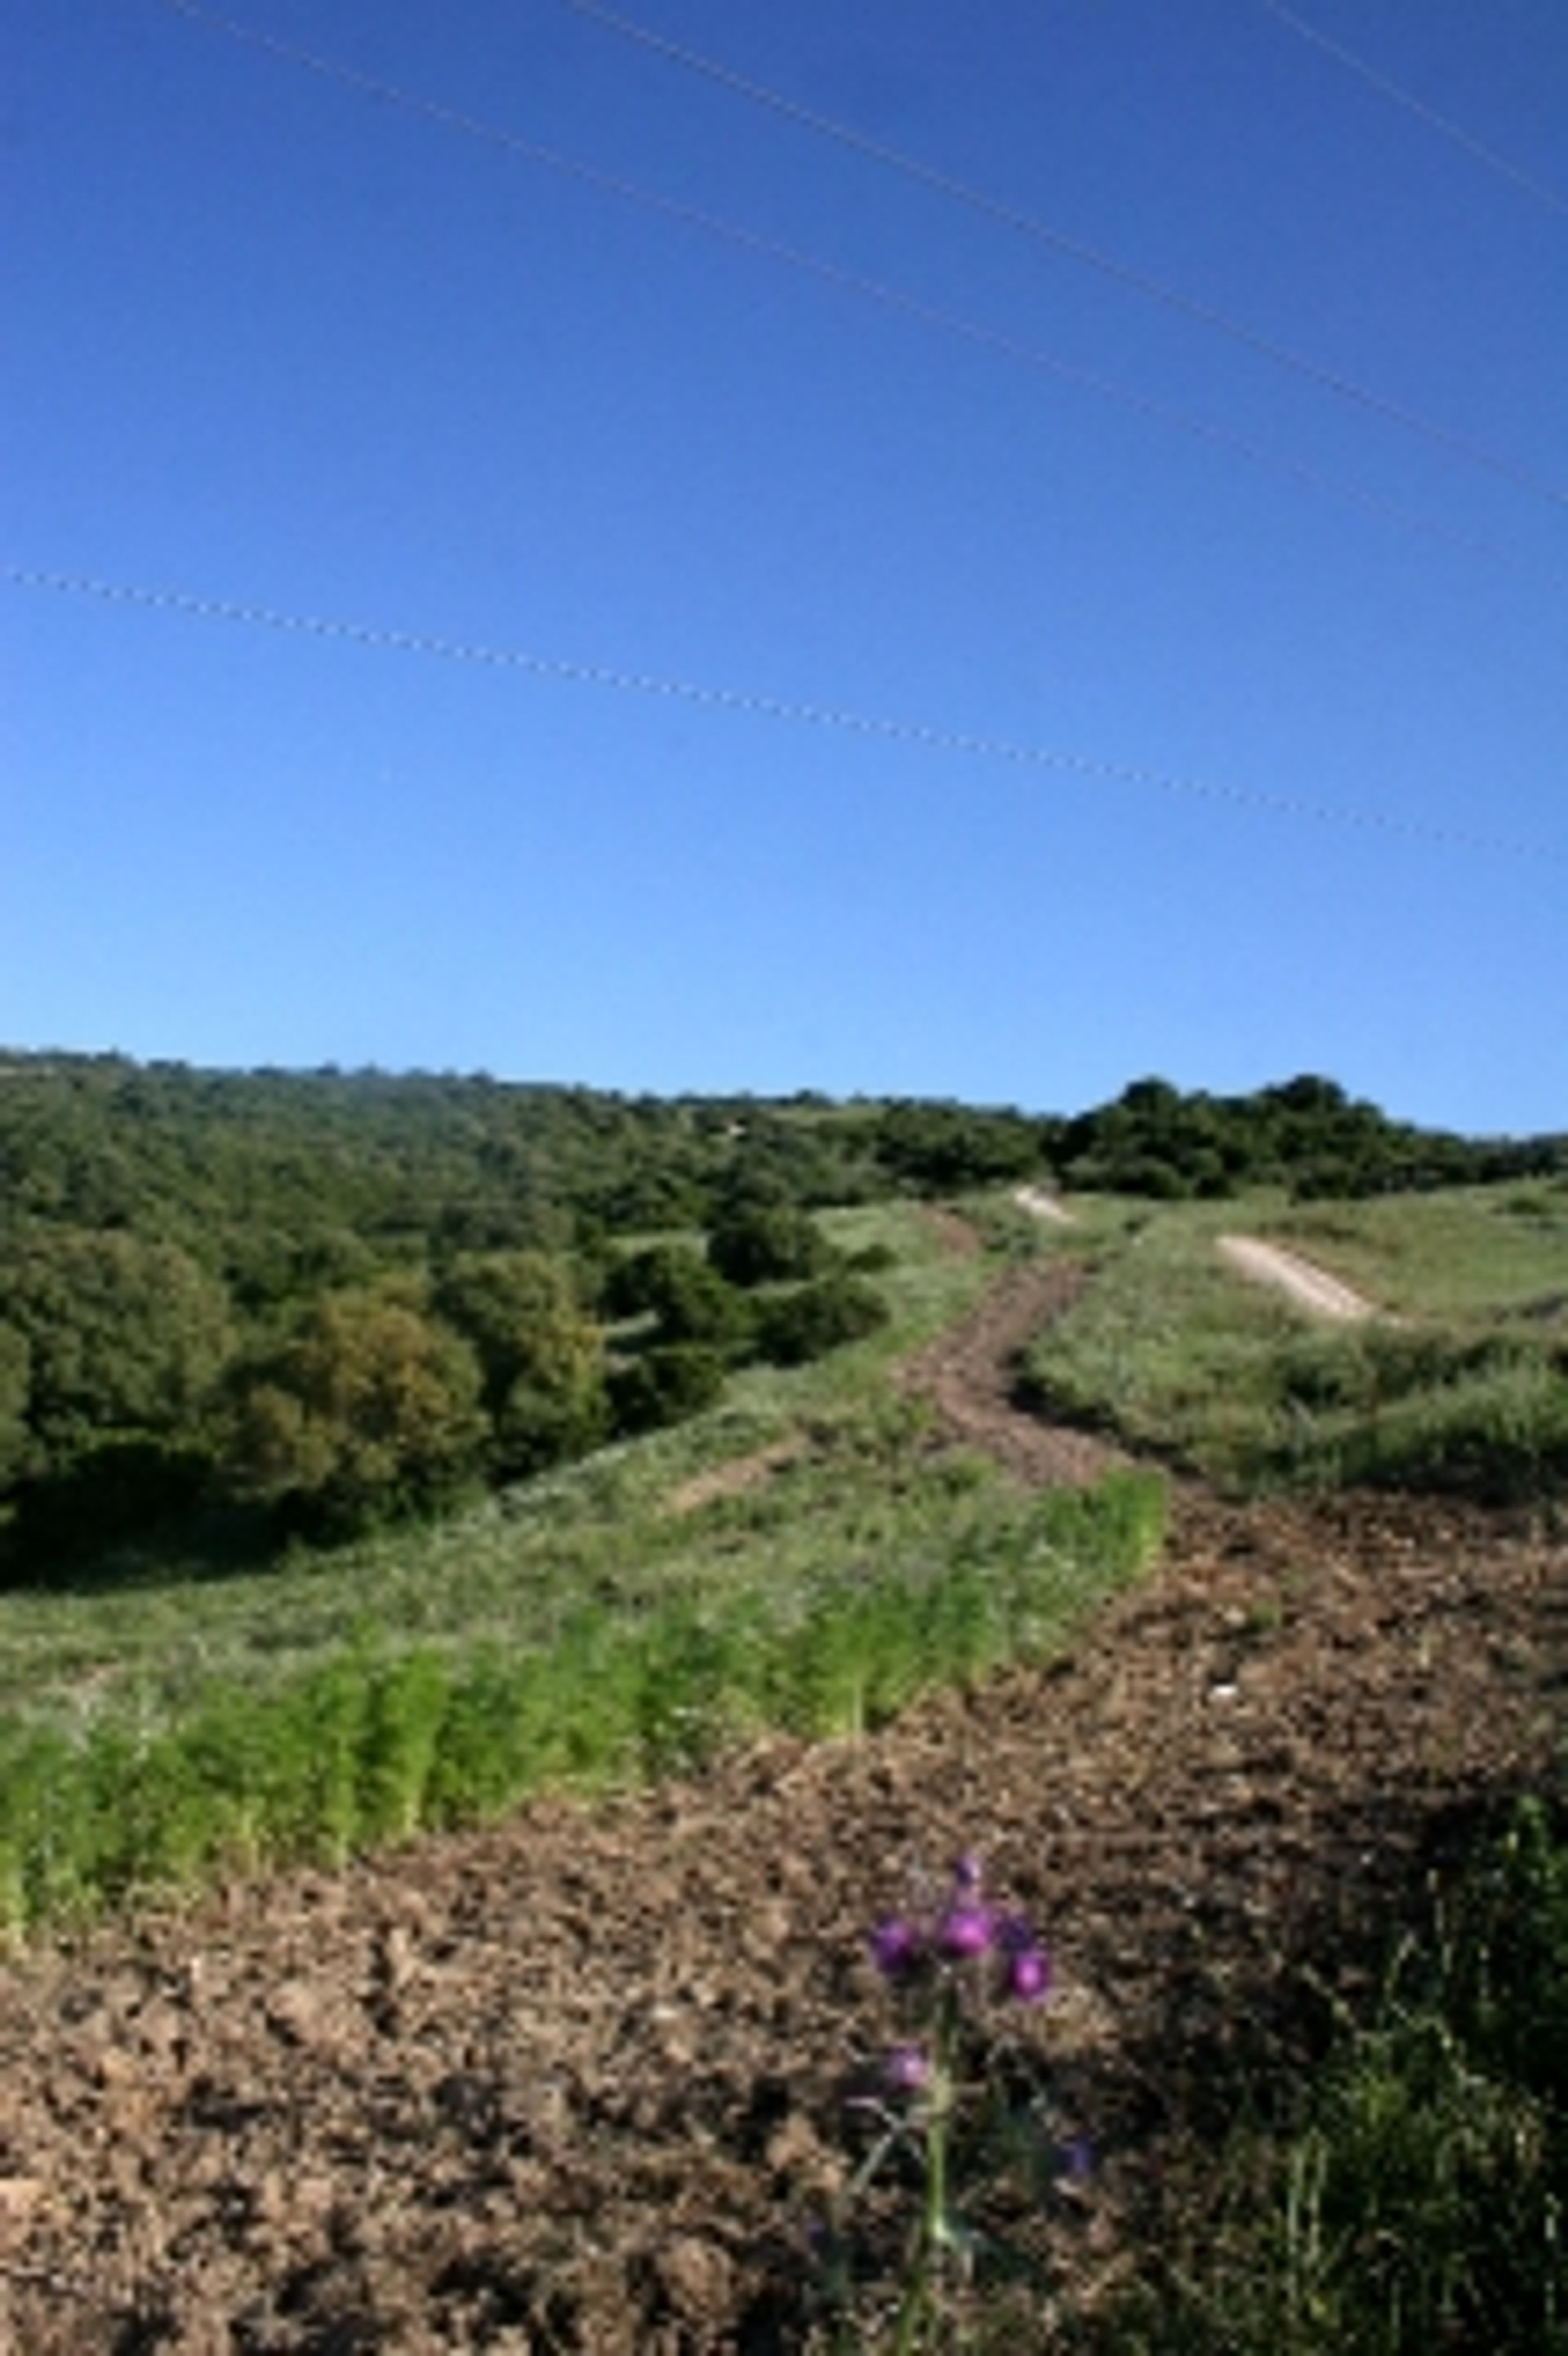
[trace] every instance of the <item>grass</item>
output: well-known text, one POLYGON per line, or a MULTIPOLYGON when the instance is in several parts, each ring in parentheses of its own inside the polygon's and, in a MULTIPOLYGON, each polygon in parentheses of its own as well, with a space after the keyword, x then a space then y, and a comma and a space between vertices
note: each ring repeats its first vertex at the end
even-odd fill
POLYGON ((134 1580, 0 1597, 0 1926, 16 1936, 155 1888, 297 1857, 323 1858, 501 1810, 545 1788, 596 1788, 684 1767, 765 1729, 850 1737, 883 1723, 924 1689, 1059 1649, 1093 1603, 1149 1558, 1162 1526, 1159 1483, 1122 1480, 1093 1496, 1030 1497, 982 1460, 932 1451, 926 1417, 888 1382, 890 1364, 961 1312, 990 1274, 983 1263, 944 1256, 917 1213, 894 1208, 842 1215, 835 1240, 894 1245, 889 1328, 800 1372, 747 1369, 709 1416, 600 1454, 440 1524, 226 1571, 200 1557, 142 1563, 134 1580), (755 1483, 731 1485, 689 1511, 675 1503, 693 1478, 789 1444, 755 1483))
POLYGON ((441 1649, 377 1630, 263 1689, 252 1681, 214 1680, 158 1714, 104 1711, 77 1728, 16 1720, 0 1727, 0 1934, 14 1940, 148 1891, 195 1885, 225 1872, 311 1858, 336 1864, 353 1852, 433 1827, 487 1819, 544 1790, 596 1790, 701 1766, 724 1748, 776 1729, 812 1739, 857 1736, 887 1722, 929 1688, 972 1680, 1004 1663, 1044 1659, 1062 1647, 1092 1607, 1146 1562, 1161 1537, 1163 1495, 1158 1483, 1128 1474, 1085 1494, 1015 1494, 977 1516, 968 1490, 949 1490, 961 1510, 944 1520, 928 1499, 918 1542, 881 1546, 789 1580, 731 1581, 720 1592, 673 1587, 637 1607, 582 1598, 561 1611, 546 1642, 441 1649))
POLYGON ((1323 2065, 1283 2130, 1240 2129, 1220 2153, 1197 2154, 1173 2187, 1172 2224, 1141 2281, 1113 2304, 1095 2344, 1120 2356, 1411 2356, 1485 2349, 1489 2356, 1561 2356, 1568 2348, 1568 1840, 1563 1821, 1540 1798, 1524 1801, 1504 1836, 1482 1846, 1455 1893, 1399 1954, 1370 2016, 1342 2019, 1323 2065))
POLYGON ((668 1589, 707 1593, 800 1571, 919 1522, 920 1418, 892 1398, 886 1368, 961 1312, 990 1274, 983 1265, 942 1255, 916 1213, 894 1206, 839 1214, 826 1223, 845 1249, 884 1241, 899 1256, 880 1283, 894 1312, 889 1326, 865 1342, 797 1372, 749 1367, 734 1379, 717 1408, 686 1425, 612 1449, 427 1526, 403 1527, 342 1547, 237 1558, 228 1526, 169 1536, 155 1546, 125 1550, 78 1586, 0 1592, 0 1713, 71 1727, 105 1714, 166 1715, 216 1678, 274 1688, 350 1644, 368 1616, 403 1641, 457 1650, 478 1642, 526 1646, 550 1640, 564 1612, 584 1601, 639 1609, 668 1589), (799 1461, 753 1494, 683 1515, 669 1512, 669 1499, 693 1477, 782 1441, 800 1448, 799 1461))
POLYGON ((1568 1191, 1543 1187, 1477 1190, 1359 1205, 1294 1206, 1276 1197, 1163 1209, 1136 1224, 1101 1205, 1060 1244, 1091 1261, 1096 1278, 1067 1317, 1030 1350, 1019 1375, 1022 1395, 1238 1488, 1370 1483, 1459 1492, 1496 1502, 1551 1496, 1568 1472, 1568 1191), (1287 1244, 1362 1290, 1389 1317, 1354 1325, 1328 1326, 1225 1266, 1216 1246, 1224 1232, 1250 1232, 1287 1244))

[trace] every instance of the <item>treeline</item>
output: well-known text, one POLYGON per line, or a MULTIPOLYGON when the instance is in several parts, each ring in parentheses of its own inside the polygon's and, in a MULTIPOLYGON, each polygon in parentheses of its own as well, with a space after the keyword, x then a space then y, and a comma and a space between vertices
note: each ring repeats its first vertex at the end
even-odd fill
POLYGON ((26 1573, 215 1498, 282 1527, 335 1531, 527 1476, 604 1443, 700 1411, 748 1357, 796 1364, 870 1331, 886 1312, 874 1273, 831 1252, 811 1214, 820 1207, 1030 1181, 1164 1196, 1225 1193, 1262 1182, 1344 1194, 1568 1167, 1563 1140, 1482 1145, 1408 1129, 1314 1077, 1234 1100, 1185 1094, 1152 1079, 1076 1120, 945 1103, 633 1098, 580 1088, 506 1086, 484 1076, 207 1072, 117 1058, 0 1055, 0 1566, 26 1573))
POLYGON ((1394 1120, 1371 1103, 1350 1098, 1337 1083, 1316 1076, 1305 1076, 1238 1098, 1181 1091, 1160 1078, 1139 1079, 1104 1108, 1048 1126, 1046 1155, 1060 1183, 1077 1190, 1124 1193, 1162 1199, 1221 1198, 1258 1186, 1283 1186, 1299 1199, 1359 1197, 1467 1183, 1487 1183, 1568 1171, 1568 1134, 1522 1140, 1472 1140, 1394 1120))

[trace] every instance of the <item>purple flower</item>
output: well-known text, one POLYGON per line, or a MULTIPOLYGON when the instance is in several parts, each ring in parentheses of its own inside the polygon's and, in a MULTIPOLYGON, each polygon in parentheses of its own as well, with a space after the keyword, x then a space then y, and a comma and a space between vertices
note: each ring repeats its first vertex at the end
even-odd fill
POLYGON ((970 1901, 958 1901, 945 1911, 937 1925, 937 1944, 943 1957, 961 1962, 990 1952, 995 1934, 995 1919, 991 1909, 970 1901))
POLYGON ((926 2087, 930 2079, 930 2064, 928 2057, 918 2046, 906 2044, 895 2048, 886 2057, 883 2065, 883 2078, 889 2090, 897 2094, 905 2094, 918 2093, 926 2087))
POLYGON ((1023 1915, 1010 1914, 1001 1917, 996 1925, 995 1946, 1003 1961, 1001 1992, 1005 1997, 1026 2004, 1040 2001, 1049 1993, 1053 1976, 1048 1956, 1040 1944, 1029 1922, 1023 1915))
POLYGON ((1052 1982, 1052 1971, 1048 1956, 1038 1945, 1032 1944, 1015 1948, 1007 1957, 1004 1983, 1004 1995, 1015 2001, 1027 2004, 1041 2001, 1049 1995, 1052 1982))
POLYGON ((872 1958, 877 1969, 890 1980, 907 1979, 918 1969, 924 1957, 924 1941, 918 1927, 900 1918, 890 1918, 874 1930, 870 1939, 872 1958))
POLYGON ((982 1877, 982 1869, 979 1858, 972 1852, 966 1852, 955 1861, 952 1871, 955 1891, 961 1896, 972 1896, 979 1891, 982 1877))

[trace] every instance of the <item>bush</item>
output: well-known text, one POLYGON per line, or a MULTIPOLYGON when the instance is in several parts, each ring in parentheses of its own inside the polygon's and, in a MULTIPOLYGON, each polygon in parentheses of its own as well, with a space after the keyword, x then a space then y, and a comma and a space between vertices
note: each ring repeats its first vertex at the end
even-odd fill
POLYGON ((184 1511, 197 1502, 213 1476, 213 1459, 204 1447, 136 1434, 100 1437, 18 1489, 15 1536, 16 1553, 25 1580, 47 1583, 47 1568, 65 1558, 114 1544, 184 1511))
POLYGON ((871 1333, 887 1322, 890 1313, 882 1294, 867 1282, 843 1274, 803 1286, 766 1301, 757 1312, 757 1353, 769 1363, 783 1365, 800 1365, 871 1333))
POLYGON ((729 1283, 745 1288, 768 1282, 806 1280, 822 1274, 832 1258, 831 1247, 809 1215, 786 1205, 754 1205, 722 1215, 710 1231, 707 1247, 709 1262, 729 1283))
POLYGON ((604 1288, 605 1313, 618 1320, 651 1314, 657 1321, 662 1344, 706 1344, 719 1349, 738 1348, 748 1335, 748 1303, 701 1254, 686 1245, 659 1245, 637 1252, 610 1268, 604 1288))
POLYGON ((706 1344, 684 1343, 651 1346, 637 1357, 612 1368, 607 1380, 612 1429, 619 1435, 630 1436, 671 1425, 699 1414, 716 1402, 725 1387, 725 1370, 723 1355, 706 1344))
POLYGON ((224 1455, 229 1480, 238 1494, 286 1508, 306 1523, 339 1534, 439 1503, 463 1486, 478 1471, 490 1428, 481 1405, 482 1373, 472 1348, 452 1330, 373 1291, 330 1295, 314 1306, 281 1347, 250 1367, 237 1384, 224 1455))

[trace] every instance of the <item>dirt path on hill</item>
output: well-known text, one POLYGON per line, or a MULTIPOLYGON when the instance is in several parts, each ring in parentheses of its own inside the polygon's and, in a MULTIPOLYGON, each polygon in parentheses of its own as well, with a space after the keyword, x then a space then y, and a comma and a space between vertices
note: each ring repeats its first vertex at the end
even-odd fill
POLYGON ((1020 1350, 1078 1298, 1086 1280, 1083 1269, 1069 1263, 1043 1261, 1009 1269, 991 1287, 969 1314, 927 1346, 899 1371, 900 1387, 930 1402, 945 1438, 991 1455, 1019 1477, 1037 1486, 1090 1484, 1123 1458, 1107 1443, 1083 1433, 1046 1423, 1013 1406, 1014 1364, 1020 1350))
MULTIPOLYGON (((1568 1547, 1476 1515, 1358 1500, 1234 1509, 1183 1494, 1165 1568, 1110 1610, 1070 1663, 932 1701, 880 1738, 813 1749, 776 1741, 694 1783, 585 1809, 540 1805, 492 1832, 426 1842, 330 1876, 298 1874, 27 1958, 0 1976, 0 2348, 26 2356, 425 2356, 448 2349, 666 2356, 805 2349, 808 2225, 843 2173, 844 2068, 887 2038, 885 2001, 865 1960, 865 1929, 967 1847, 1048 1933, 1059 1994, 1020 2026, 1021 2053, 1049 2068, 1063 2130, 1087 2133, 1098 2157, 1087 2188, 1029 2226, 1064 2289, 1113 2273, 1125 2223, 1155 2198, 1167 2138, 1204 2115, 1226 2056, 1252 2025, 1273 2023, 1295 1961, 1330 1933, 1355 1945, 1452 1816, 1542 1768, 1558 1745, 1568 1652, 1568 1547)), ((1000 1364, 1047 1307, 1060 1270, 1017 1270, 911 1373, 973 1445, 1014 1440, 1000 1364)), ((1055 2344, 1048 2301, 1018 2345, 1055 2344)))
POLYGON ((1227 1235, 1219 1239, 1219 1250, 1243 1276, 1283 1290, 1296 1304, 1312 1314, 1340 1323, 1364 1321, 1380 1315, 1373 1304, 1344 1282, 1290 1249, 1258 1239, 1227 1235))

